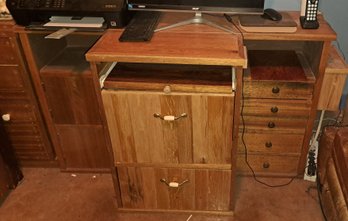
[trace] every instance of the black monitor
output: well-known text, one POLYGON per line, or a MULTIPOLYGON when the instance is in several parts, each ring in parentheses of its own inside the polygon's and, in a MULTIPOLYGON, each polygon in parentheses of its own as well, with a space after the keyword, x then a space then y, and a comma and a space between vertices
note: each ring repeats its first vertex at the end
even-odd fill
POLYGON ((167 29, 176 27, 188 24, 206 24, 229 32, 233 32, 232 31, 213 23, 202 17, 202 13, 227 14, 262 14, 264 7, 264 0, 127 0, 128 9, 131 10, 163 11, 190 12, 194 12, 196 16, 191 19, 182 22, 158 29, 155 31, 161 31, 167 29))

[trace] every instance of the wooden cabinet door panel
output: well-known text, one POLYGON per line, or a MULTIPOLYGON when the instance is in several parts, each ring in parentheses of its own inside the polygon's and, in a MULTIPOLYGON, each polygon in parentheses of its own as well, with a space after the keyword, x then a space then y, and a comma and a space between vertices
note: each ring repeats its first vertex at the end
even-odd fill
POLYGON ((104 90, 102 94, 111 138, 115 156, 116 163, 127 163, 131 162, 144 163, 230 163, 232 143, 232 131, 233 95, 182 94, 166 95, 159 93, 131 92, 124 92, 108 91, 104 90), (163 116, 171 115, 178 116, 184 113, 188 115, 174 121, 167 121, 154 117, 154 113, 163 116))
POLYGON ((40 74, 44 85, 46 96, 53 120, 55 124, 100 124, 100 117, 98 109, 97 99, 95 94, 93 82, 91 76, 86 76, 82 74, 79 74, 67 76, 57 76, 51 73, 40 74))
POLYGON ((145 209, 176 210, 192 210, 229 211, 230 198, 231 170, 225 170, 191 169, 167 168, 139 167, 125 167, 121 166, 117 168, 119 178, 123 208, 134 209, 145 209), (180 183, 187 181, 177 188, 168 186, 162 180, 169 182, 175 182, 180 183))
POLYGON ((103 130, 101 126, 56 126, 62 152, 66 165, 65 165, 67 170, 76 169, 88 169, 92 168, 99 169, 111 168, 109 154, 105 146, 106 146, 104 138, 103 130))

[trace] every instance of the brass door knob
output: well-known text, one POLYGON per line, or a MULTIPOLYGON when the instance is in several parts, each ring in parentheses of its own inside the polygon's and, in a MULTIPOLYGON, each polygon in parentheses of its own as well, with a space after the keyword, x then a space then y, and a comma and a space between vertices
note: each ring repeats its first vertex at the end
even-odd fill
POLYGON ((273 113, 277 113, 279 110, 277 106, 273 106, 275 107, 271 107, 271 112, 273 113))
POLYGON ((268 125, 269 128, 274 128, 276 126, 274 122, 269 122, 268 125))
POLYGON ((272 93, 277 94, 280 92, 280 88, 277 86, 276 86, 272 88, 272 93))
POLYGON ((266 169, 270 167, 270 163, 266 162, 263 163, 263 168, 266 169))
POLYGON ((273 142, 266 142, 265 145, 265 147, 270 148, 271 148, 273 144, 271 143, 273 142))

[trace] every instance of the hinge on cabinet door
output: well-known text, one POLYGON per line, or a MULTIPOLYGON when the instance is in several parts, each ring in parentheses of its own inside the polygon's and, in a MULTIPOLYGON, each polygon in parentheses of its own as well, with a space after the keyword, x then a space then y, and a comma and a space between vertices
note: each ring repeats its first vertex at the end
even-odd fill
POLYGON ((232 91, 236 91, 236 85, 237 87, 236 83, 237 85, 236 81, 236 78, 235 69, 236 68, 232 67, 232 91))

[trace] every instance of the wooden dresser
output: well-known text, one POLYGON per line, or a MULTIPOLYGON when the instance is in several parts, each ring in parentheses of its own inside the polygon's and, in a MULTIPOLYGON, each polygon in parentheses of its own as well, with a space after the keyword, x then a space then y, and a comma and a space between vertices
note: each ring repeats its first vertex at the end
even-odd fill
POLYGON ((29 77, 26 66, 22 58, 21 50, 18 41, 17 36, 14 31, 14 21, 0 21, 0 73, 1 77, 0 86, 0 114, 5 128, 20 164, 24 166, 44 166, 55 165, 55 154, 52 148, 38 104, 36 96, 34 93, 30 77, 29 77))

